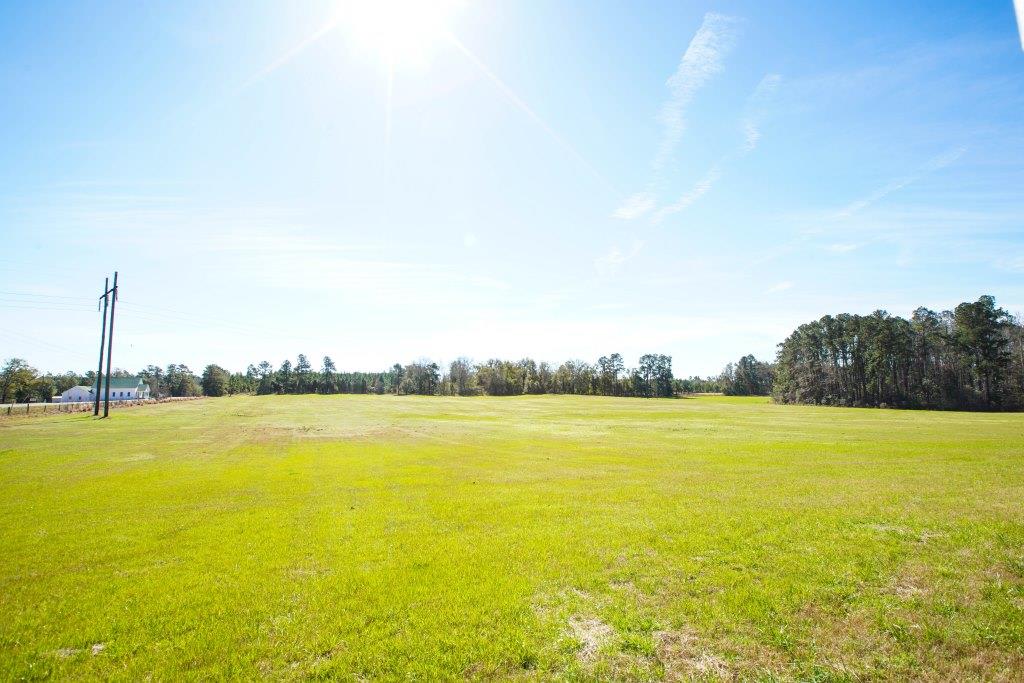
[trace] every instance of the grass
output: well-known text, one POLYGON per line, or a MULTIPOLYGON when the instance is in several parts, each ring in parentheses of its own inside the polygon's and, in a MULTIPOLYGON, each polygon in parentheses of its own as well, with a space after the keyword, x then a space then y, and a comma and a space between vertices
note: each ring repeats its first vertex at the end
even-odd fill
POLYGON ((713 397, 664 401, 589 397, 449 398, 306 396, 229 398, 124 410, 101 422, 82 414, 0 419, 0 679, 287 678, 750 679, 852 680, 884 678, 1022 680, 1024 663, 1024 415, 944 413, 777 406, 763 400, 713 397))

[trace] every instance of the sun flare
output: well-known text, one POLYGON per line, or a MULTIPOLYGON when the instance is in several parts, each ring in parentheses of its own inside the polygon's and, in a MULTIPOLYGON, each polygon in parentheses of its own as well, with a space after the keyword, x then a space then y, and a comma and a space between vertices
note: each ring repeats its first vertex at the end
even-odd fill
POLYGON ((360 50, 373 54, 391 66, 420 67, 426 66, 434 54, 445 44, 450 33, 450 24, 460 4, 459 0, 345 0, 341 12, 341 24, 347 36, 360 50))

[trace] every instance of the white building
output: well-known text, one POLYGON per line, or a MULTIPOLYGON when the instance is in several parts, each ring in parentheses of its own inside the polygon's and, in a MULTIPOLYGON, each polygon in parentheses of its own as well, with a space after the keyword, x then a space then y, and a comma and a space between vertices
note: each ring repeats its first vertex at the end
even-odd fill
MULTIPOLYGON (((146 399, 150 398, 150 387, 140 377, 129 377, 125 378, 110 378, 110 400, 115 401, 146 399)), ((90 402, 95 400, 94 387, 76 386, 61 393, 61 403, 80 402, 90 402)), ((100 399, 105 398, 105 382, 100 385, 100 399)))
POLYGON ((61 403, 85 402, 90 402, 94 400, 93 388, 79 385, 71 388, 61 393, 60 400, 61 403))

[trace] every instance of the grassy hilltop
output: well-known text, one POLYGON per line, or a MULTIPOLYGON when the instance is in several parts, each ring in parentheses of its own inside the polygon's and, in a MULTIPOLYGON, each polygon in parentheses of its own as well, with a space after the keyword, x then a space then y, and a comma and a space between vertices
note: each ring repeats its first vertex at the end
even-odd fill
POLYGON ((223 398, 121 411, 104 422, 82 414, 0 419, 0 678, 290 678, 294 677, 587 679, 816 678, 1021 679, 1024 666, 1024 414, 967 414, 780 406, 758 399, 648 400, 557 396, 473 399, 343 395, 223 398))

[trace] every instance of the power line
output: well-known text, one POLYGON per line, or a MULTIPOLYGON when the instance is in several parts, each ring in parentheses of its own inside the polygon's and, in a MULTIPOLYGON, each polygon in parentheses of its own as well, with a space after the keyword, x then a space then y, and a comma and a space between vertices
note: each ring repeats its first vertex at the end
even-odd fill
MULTIPOLYGON (((28 310, 74 311, 91 309, 92 298, 74 296, 38 294, 25 292, 0 291, 0 308, 28 310), (8 297, 26 297, 27 300, 6 298, 8 297), (75 302, 82 302, 81 307, 75 302)), ((130 309, 137 309, 142 312, 153 312, 161 317, 145 316, 145 320, 164 321, 168 318, 176 322, 195 322, 204 327, 214 326, 236 332, 266 334, 279 334, 280 330, 207 316, 198 316, 192 313, 151 305, 119 300, 123 307, 130 309)), ((137 312, 131 317, 144 317, 137 312)))
POLYGON ((88 357, 82 351, 63 346, 41 338, 36 337, 12 330, 8 330, 0 329, 0 333, 15 341, 22 343, 31 343, 48 347, 53 350, 66 352, 81 358, 88 357))
POLYGON ((28 305, 52 305, 75 306, 87 306, 92 302, 85 301, 63 300, 41 300, 18 298, 0 295, 0 301, 28 305))
POLYGON ((119 302, 130 309, 142 309, 131 313, 136 317, 147 317, 155 320, 164 321, 168 319, 192 323, 206 327, 214 326, 233 331, 249 334, 279 335, 281 330, 271 328, 228 321, 223 319, 201 316, 165 308, 145 305, 129 302, 119 302), (158 318, 152 317, 158 314, 158 318))
POLYGON ((164 328, 173 330, 188 329, 199 330, 213 334, 226 335, 258 335, 267 336, 271 333, 235 326, 229 323, 217 323, 181 318, 171 318, 152 315, 135 311, 123 311, 125 322, 133 321, 137 322, 154 323, 164 328))
POLYGON ((41 294, 25 292, 0 291, 0 295, 6 296, 27 297, 33 298, 54 299, 76 300, 77 301, 90 302, 93 300, 89 297, 57 295, 45 294, 41 294))
POLYGON ((86 305, 78 306, 71 304, 41 302, 40 304, 34 305, 29 303, 13 302, 1 302, 0 307, 15 310, 46 310, 69 311, 87 311, 91 308, 86 305))

